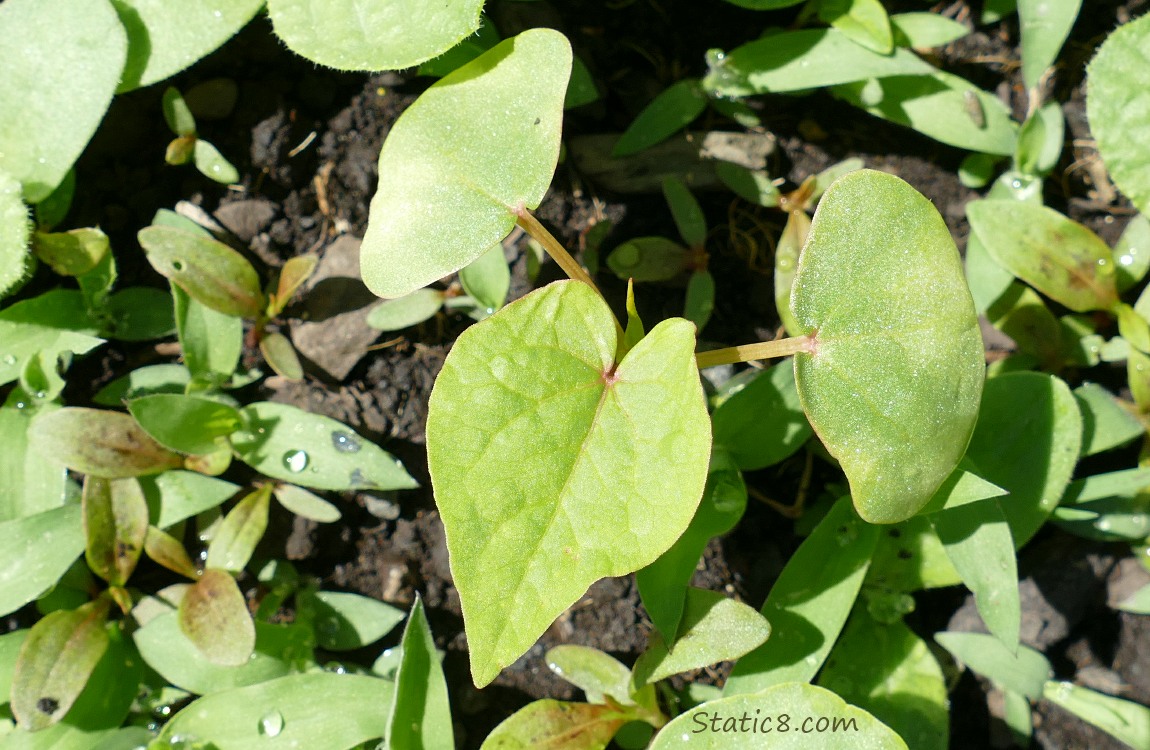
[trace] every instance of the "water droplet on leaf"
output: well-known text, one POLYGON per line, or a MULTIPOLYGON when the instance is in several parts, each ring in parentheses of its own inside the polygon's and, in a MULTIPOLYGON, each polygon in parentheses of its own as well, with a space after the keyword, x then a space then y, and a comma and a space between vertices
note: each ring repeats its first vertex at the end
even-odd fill
POLYGON ((348 453, 354 453, 360 450, 361 446, 357 438, 350 434, 345 432, 338 431, 332 433, 331 437, 334 448, 339 452, 348 453))
POLYGON ((310 458, 306 452, 302 450, 293 450, 285 453, 283 457, 283 465, 290 471, 294 473, 299 473, 305 470, 308 466, 310 458))
POLYGON ((259 731, 262 736, 275 737, 281 733, 284 727, 284 719, 281 713, 273 710, 260 719, 259 727, 259 731))

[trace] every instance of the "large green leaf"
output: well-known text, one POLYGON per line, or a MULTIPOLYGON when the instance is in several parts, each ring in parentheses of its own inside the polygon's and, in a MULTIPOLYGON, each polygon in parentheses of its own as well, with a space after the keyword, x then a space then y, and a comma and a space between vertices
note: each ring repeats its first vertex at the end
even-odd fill
POLYGON ((161 81, 188 67, 220 46, 247 24, 263 6, 263 0, 189 0, 176 4, 166 0, 111 0, 128 35, 127 63, 123 72, 118 91, 122 92, 161 81))
POLYGON ((391 298, 403 296, 469 264, 506 236, 516 223, 516 209, 537 207, 549 186, 558 157, 563 104, 571 63, 570 45, 560 33, 546 29, 534 29, 503 42, 431 86, 394 124, 380 155, 378 190, 371 203, 369 222, 360 253, 364 283, 377 295, 391 298))
POLYGON ((981 200, 967 206, 967 214, 973 231, 995 260, 1018 277, 1053 299, 1078 312, 1111 309, 1117 302, 1116 267, 1109 247, 1088 228, 1047 207, 1009 200, 981 200))
POLYGON ((895 75, 926 75, 936 70, 907 49, 897 49, 889 56, 864 48, 838 29, 825 29, 808 29, 773 34, 740 46, 724 56, 713 59, 710 72, 703 82, 704 89, 722 96, 735 97, 811 89, 895 75))
POLYGON ((624 575, 653 562, 686 530, 703 492, 710 449, 709 421, 694 359, 693 325, 677 318, 660 323, 616 365, 616 325, 605 302, 585 284, 568 280, 537 290, 461 334, 448 357, 431 396, 427 428, 429 468, 446 531, 454 580, 459 591, 471 653, 472 676, 478 686, 486 684, 530 647, 552 621, 600 577, 624 575))
POLYGON ((85 540, 81 522, 82 515, 80 504, 72 504, 0 524, 0 615, 11 613, 40 595, 57 581, 84 550, 85 540))
POLYGON ((1150 105, 1150 22, 1150 15, 1143 15, 1119 28, 1106 39, 1087 69, 1087 111, 1091 132, 1097 141, 1099 152, 1113 180, 1143 214, 1150 214, 1150 132, 1145 126, 1147 110, 1150 105))
POLYGON ((239 458, 267 476, 308 487, 337 490, 358 489, 408 489, 418 486, 394 457, 334 419, 310 413, 289 405, 270 402, 256 402, 240 410, 246 426, 231 436, 232 445, 239 458))
POLYGON ((443 53, 478 29, 483 0, 444 0, 432 3, 416 0, 268 0, 268 12, 276 33, 292 51, 319 64, 338 69, 371 71, 409 68, 443 53))
POLYGON ((983 385, 983 347, 972 302, 950 232, 930 202, 903 181, 887 174, 861 169, 834 182, 821 201, 796 273, 791 303, 796 322, 813 337, 812 351, 796 354, 794 364, 800 398, 813 428, 847 474, 855 507, 867 522, 892 524, 916 514, 961 460, 974 427, 983 385))
POLYGON ((179 738, 189 743, 211 742, 217 750, 290 750, 294 748, 352 748, 366 741, 383 737, 386 732, 388 709, 393 699, 394 687, 390 681, 358 675, 319 672, 287 676, 250 686, 218 692, 195 701, 182 710, 165 725, 158 740, 175 748, 179 738))
POLYGON ((0 298, 15 287, 18 282, 26 276, 28 257, 27 248, 31 226, 27 208, 22 201, 20 183, 0 169, 0 298))
POLYGON ((907 746, 897 734, 866 711, 847 703, 827 689, 801 683, 785 683, 753 694, 730 697, 701 704, 685 712, 663 727, 651 745, 651 750, 668 750, 685 747, 707 750, 758 750, 767 746, 773 750, 808 750, 814 746, 824 750, 906 750, 907 746))
POLYGON ((774 629, 774 634, 766 643, 739 660, 725 686, 726 695, 749 693, 786 682, 806 682, 812 679, 829 653, 855 602, 878 537, 878 529, 859 520, 852 511, 850 504, 843 499, 834 506, 794 554, 774 584, 761 610, 774 629))
POLYGON ((23 184, 25 200, 34 203, 46 198, 63 179, 91 138, 109 105, 124 66, 127 42, 123 26, 107 0, 8 0, 0 5, 0 59, 4 60, 4 74, 0 78, 0 168, 23 184))
POLYGON ((947 687, 942 670, 927 644, 910 630, 901 620, 888 624, 878 623, 859 607, 848 623, 819 676, 818 684, 833 691, 846 701, 868 711, 893 729, 916 750, 948 750, 949 712, 947 687))

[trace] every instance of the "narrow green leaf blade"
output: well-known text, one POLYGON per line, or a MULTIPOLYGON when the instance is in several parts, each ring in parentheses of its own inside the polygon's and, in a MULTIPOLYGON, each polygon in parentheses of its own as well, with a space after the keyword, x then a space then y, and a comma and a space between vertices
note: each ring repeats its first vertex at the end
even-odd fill
POLYGON ((428 424, 429 467, 447 535, 454 580, 459 590, 471 652, 473 680, 482 686, 527 650, 543 631, 598 578, 629 573, 655 560, 686 530, 704 489, 710 445, 709 421, 695 364, 693 325, 681 320, 664 321, 639 342, 616 367, 616 325, 603 299, 580 282, 556 282, 519 300, 459 336, 431 394, 428 424), (611 498, 608 512, 604 512, 604 498, 611 498))
POLYGON ((173 744, 172 739, 193 737, 214 744, 218 750, 289 750, 293 748, 350 748, 385 735, 388 710, 394 691, 393 683, 373 677, 319 672, 286 676, 246 687, 222 691, 199 699, 184 708, 166 724, 158 739, 162 743, 173 744))
POLYGON ((4 74, 0 81, 0 169, 24 184, 24 198, 33 203, 43 200, 60 184, 94 133, 110 103, 124 66, 127 47, 126 35, 119 19, 107 0, 9 0, 0 5, 0 59, 6 60, 4 74))
POLYGON ((72 610, 59 610, 48 615, 32 627, 22 646, 13 679, 11 709, 20 727, 28 731, 36 731, 56 723, 67 713, 84 687, 108 645, 108 635, 104 628, 108 606, 107 600, 99 600, 72 610))
POLYGON ((707 98, 697 79, 684 79, 673 84, 659 94, 643 109, 615 143, 612 153, 615 158, 628 156, 660 143, 695 120, 706 108, 707 98))
POLYGON ((820 750, 906 750, 907 745, 895 732, 863 709, 850 705, 827 689, 797 682, 778 685, 750 695, 738 695, 704 703, 680 715, 661 729, 649 750, 668 750, 686 747, 704 750, 759 750, 764 747, 764 737, 770 737, 770 750, 810 750, 814 736, 820 750), (753 717, 753 731, 739 731, 739 721, 742 716, 753 717))
POLYGON ((959 661, 974 671, 1001 686, 1036 700, 1041 697, 1044 683, 1052 673, 1050 662, 1039 652, 1024 645, 1019 647, 1017 652, 1012 652, 994 636, 980 633, 952 632, 935 633, 935 640, 946 649, 959 661))
POLYGON ((564 96, 570 72, 571 50, 564 36, 549 29, 534 29, 499 44, 430 87, 393 125, 379 159, 379 186, 371 204, 369 222, 360 253, 363 281, 377 295, 388 298, 401 297, 465 266, 507 236, 516 223, 515 210, 537 208, 550 183, 558 157, 564 96))
POLYGON ((446 682, 421 600, 417 596, 402 641, 402 656, 396 679, 395 695, 389 719, 388 746, 390 750, 422 750, 426 748, 451 748, 455 744, 446 682))
POLYGON ((863 169, 849 174, 833 184, 821 201, 796 273, 791 303, 796 322, 816 337, 814 353, 800 353, 793 359, 799 394, 812 427, 847 474, 855 507, 867 522, 892 524, 916 514, 953 470, 965 451, 977 418, 984 371, 982 340, 956 248, 945 224, 930 202, 898 177, 863 169))
POLYGON ((984 200, 968 205, 967 214, 973 230, 994 259, 1016 276, 1057 301, 1078 312, 1112 309, 1118 301, 1115 264, 1109 247, 1088 228, 1047 207, 1014 201, 984 200))
POLYGON ((1047 70, 1054 62, 1078 15, 1083 0, 1018 0, 1019 30, 1023 81, 1028 88, 1036 87, 1047 70))
POLYGON ((232 445, 239 458, 267 476, 312 488, 338 490, 357 489, 409 489, 419 486, 394 457, 338 421, 285 404, 258 401, 240 410, 246 426, 231 436, 232 445))
POLYGON ((1091 132, 1097 141, 1099 152, 1114 182, 1131 200, 1141 213, 1150 215, 1150 136, 1145 126, 1145 115, 1150 102, 1150 69, 1146 51, 1150 46, 1150 16, 1145 14, 1119 28, 1107 38, 1087 68, 1087 112, 1091 132))
POLYGON ((267 526, 272 484, 266 484, 244 497, 225 517, 216 531, 208 548, 207 567, 238 573, 247 565, 267 526))
POLYGON ((1107 695, 1072 683, 1051 681, 1046 683, 1042 697, 1094 725, 1133 748, 1150 747, 1150 708, 1141 704, 1107 695))
POLYGON ((341 514, 337 507, 316 495, 300 487, 290 484, 277 484, 274 490, 275 497, 287 510, 299 516, 323 523, 329 523, 337 521, 341 518, 341 514))
POLYGON ((243 348, 243 323, 240 317, 218 312, 192 298, 180 287, 173 285, 171 289, 178 335, 186 366, 194 378, 213 383, 222 383, 231 377, 239 363, 243 348))
POLYGON ((244 597, 230 573, 210 568, 204 571, 200 579, 189 587, 179 605, 178 614, 180 628, 209 662, 225 666, 238 666, 246 663, 254 650, 255 628, 244 597))
POLYGON ((838 502, 793 555, 773 586, 761 611, 774 628, 774 635, 768 642, 738 661, 725 686, 725 695, 751 693, 782 683, 811 681, 825 659, 848 617, 866 573, 879 533, 878 527, 861 522, 844 498, 838 502))
POLYGON ((483 0, 449 0, 433 3, 409 0, 269 0, 268 10, 275 32, 292 51, 316 63, 341 70, 379 71, 412 67, 445 52, 478 29, 483 0))

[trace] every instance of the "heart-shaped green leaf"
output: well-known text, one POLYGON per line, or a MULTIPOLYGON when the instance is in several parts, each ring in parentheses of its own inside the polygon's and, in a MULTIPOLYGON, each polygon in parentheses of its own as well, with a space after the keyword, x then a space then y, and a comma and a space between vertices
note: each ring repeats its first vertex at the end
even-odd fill
POLYGON ((570 72, 571 50, 565 37, 550 29, 533 29, 501 43, 430 87, 394 124, 380 155, 378 190, 371 203, 369 222, 361 250, 362 279, 380 297, 401 297, 469 264, 508 235, 516 222, 516 209, 537 207, 548 188, 557 162, 564 98, 570 72))
POLYGON ((1117 303, 1116 266, 1110 248, 1090 229, 1047 207, 1009 200, 981 200, 967 206, 967 213, 972 229, 994 259, 1016 276, 1050 297, 1078 312, 1110 309, 1117 303))
POLYGON ((22 183, 26 200, 35 203, 47 197, 62 180, 91 138, 109 105, 124 66, 127 42, 123 26, 110 4, 103 0, 8 0, 0 5, 0 58, 5 61, 4 75, 0 78, 0 168, 22 183))
POLYGON ((319 64, 342 70, 378 71, 412 67, 443 53, 478 29, 483 0, 443 0, 433 3, 414 0, 269 0, 268 11, 276 33, 292 51, 319 64))
POLYGON ((152 226, 139 231, 138 239, 154 269, 202 304, 218 312, 228 315, 254 319, 264 310, 265 300, 256 271, 244 257, 226 245, 207 236, 168 226, 152 226))
POLYGON ((678 318, 660 323, 616 365, 617 327, 605 302, 589 286, 568 280, 535 291, 461 334, 446 361, 430 399, 427 431, 429 467, 445 527, 454 580, 459 591, 470 646, 473 680, 482 687, 526 651, 544 630, 598 578, 627 574, 652 562, 688 527, 704 488, 710 449, 710 429, 694 357, 694 326, 678 318))
POLYGON ((1088 67, 1087 111, 1091 132, 1097 140, 1099 152, 1113 180, 1143 214, 1150 214, 1150 137, 1145 126, 1147 107, 1150 103, 1150 67, 1147 60, 1147 50, 1150 46, 1150 15, 1142 16, 1122 26, 1109 36, 1088 67))
POLYGON ((812 352, 796 354, 794 365, 800 398, 813 428, 847 474, 856 510, 869 523, 893 523, 915 515, 959 463, 974 428, 984 378, 983 348, 971 297, 963 277, 960 259, 947 227, 931 203, 902 180, 880 172, 862 170, 848 174, 832 185, 821 201, 796 273, 791 303, 796 322, 813 337, 812 352))

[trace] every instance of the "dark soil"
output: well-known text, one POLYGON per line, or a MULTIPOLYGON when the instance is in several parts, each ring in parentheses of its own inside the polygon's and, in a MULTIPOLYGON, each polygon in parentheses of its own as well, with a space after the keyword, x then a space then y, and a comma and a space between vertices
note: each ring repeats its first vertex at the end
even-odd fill
MULTIPOLYGON (((321 70, 283 50, 259 19, 230 44, 171 83, 184 90, 217 76, 239 85, 238 106, 222 120, 201 120, 201 133, 241 168, 241 189, 225 189, 186 169, 162 166, 167 134, 160 113, 161 85, 120 97, 78 168, 79 191, 68 225, 102 227, 112 238, 123 284, 162 284, 138 252, 134 234, 159 209, 185 201, 216 217, 258 266, 270 274, 290 257, 314 250, 322 255, 339 234, 363 236, 381 142, 397 116, 430 81, 408 74, 350 75, 321 70)), ((650 627, 631 578, 601 580, 550 629, 533 649, 483 691, 471 686, 458 599, 451 582, 442 526, 433 502, 423 446, 428 394, 451 343, 469 321, 451 316, 406 331, 396 344, 367 355, 340 381, 314 368, 302 384, 271 379, 249 395, 287 402, 342 420, 397 455, 424 488, 387 497, 345 494, 342 522, 323 526, 286 516, 274 519, 265 553, 287 557, 330 587, 361 592, 405 607, 421 594, 446 665, 461 747, 477 747, 494 726, 527 702, 539 697, 578 698, 577 691, 549 673, 542 658, 546 649, 564 642, 598 647, 629 663, 644 649, 650 627)), ((568 134, 619 132, 661 88, 685 75, 702 75, 707 47, 734 48, 769 23, 790 24, 796 9, 762 15, 716 1, 648 0, 607 4, 573 0, 560 3, 493 3, 490 9, 504 36, 541 22, 562 28, 606 89, 602 100, 570 115, 568 134)), ((1110 682, 1109 692, 1150 704, 1150 658, 1144 648, 1149 619, 1115 612, 1106 605, 1107 580, 1116 581, 1124 547, 1086 543, 1049 530, 1026 548, 1020 564, 1027 578, 1025 608, 1060 679, 1110 682)), ((819 94, 804 97, 766 97, 752 102, 779 143, 769 168, 792 188, 809 175, 850 156, 903 177, 936 203, 961 246, 965 240, 964 204, 977 196, 954 176, 964 154, 819 94)), ((709 248, 720 295, 705 338, 731 344, 772 337, 778 325, 771 293, 771 243, 783 227, 783 214, 749 206, 723 191, 701 196, 713 229, 709 248)), ((1114 241, 1125 221, 1087 143, 1080 65, 1119 19, 1146 11, 1146 0, 1089 2, 1068 46, 1068 66, 1057 74, 1054 90, 1068 117, 1067 150, 1047 186, 1048 202, 1114 241)), ((710 545, 695 583, 759 605, 797 543, 792 522, 754 501, 736 532, 710 545)), ((637 234, 676 234, 660 195, 611 195, 564 166, 538 215, 569 248, 579 248, 588 228, 607 218, 616 224, 603 250, 637 234)), ((977 31, 940 52, 940 64, 999 94, 1020 113, 1024 98, 1017 68, 1017 24, 1010 22, 977 31)), ((985 747, 1002 736, 981 684, 967 674, 953 692, 952 747, 985 747)), ((1035 741, 1042 748, 1117 748, 1121 744, 1043 701, 1035 741)), ((963 589, 921 593, 909 624, 923 636, 967 621, 971 605, 963 589)), ((112 349, 77 366, 95 387, 143 363, 171 358, 162 348, 112 349)), ((747 476, 757 493, 788 502, 796 496, 802 458, 747 476)), ((648 321, 681 313, 682 289, 666 288, 640 294, 641 310, 648 321)), ((514 295, 527 293, 523 242, 507 247, 515 262, 514 295)), ((958 0, 933 7, 965 22, 981 3, 958 0)), ((624 288, 614 279, 599 278, 616 305, 624 288)), ((894 10, 927 10, 922 2, 886 2, 894 10)), ((720 668, 697 676, 704 681, 722 680, 720 668)), ((712 115, 706 126, 739 128, 712 115)), ((85 395, 69 391, 69 403, 81 404, 85 395)), ((317 287, 316 303, 333 302, 317 287)))

